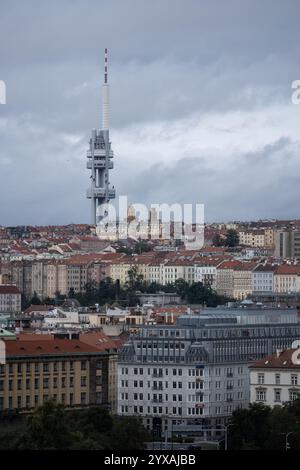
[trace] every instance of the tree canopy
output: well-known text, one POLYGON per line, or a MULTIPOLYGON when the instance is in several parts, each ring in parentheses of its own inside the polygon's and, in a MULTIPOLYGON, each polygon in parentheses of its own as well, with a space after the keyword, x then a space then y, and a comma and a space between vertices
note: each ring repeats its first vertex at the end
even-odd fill
POLYGON ((97 406, 83 409, 67 410, 62 404, 58 404, 51 399, 42 406, 38 408, 31 414, 25 418, 21 417, 10 425, 2 418, 0 418, 0 450, 26 449, 35 450, 107 450, 144 449, 144 443, 151 438, 142 425, 140 419, 135 417, 119 417, 111 416, 107 409, 97 406))

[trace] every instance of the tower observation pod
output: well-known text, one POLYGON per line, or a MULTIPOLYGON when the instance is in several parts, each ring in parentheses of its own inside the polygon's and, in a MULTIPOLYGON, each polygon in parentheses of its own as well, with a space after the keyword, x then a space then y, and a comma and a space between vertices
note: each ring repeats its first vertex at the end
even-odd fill
POLYGON ((111 199, 115 199, 115 191, 114 187, 110 188, 109 174, 109 170, 113 169, 113 153, 109 139, 109 95, 108 72, 108 52, 105 48, 104 69, 104 82, 102 88, 102 129, 93 129, 92 132, 87 153, 87 169, 91 170, 90 181, 91 179, 91 185, 87 192, 87 198, 91 200, 91 222, 93 226, 97 224, 106 216, 105 208, 111 199))

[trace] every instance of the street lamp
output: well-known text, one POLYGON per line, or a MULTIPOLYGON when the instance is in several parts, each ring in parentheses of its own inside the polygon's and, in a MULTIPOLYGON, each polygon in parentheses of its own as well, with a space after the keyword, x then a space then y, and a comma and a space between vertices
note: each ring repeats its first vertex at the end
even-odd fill
POLYGON ((225 432, 225 449, 224 449, 225 451, 228 450, 228 428, 231 426, 235 426, 235 424, 234 423, 230 423, 224 426, 225 432))
POLYGON ((290 445, 288 439, 289 435, 293 434, 295 432, 289 432, 285 434, 286 438, 285 436, 285 449, 286 451, 290 449, 290 445))

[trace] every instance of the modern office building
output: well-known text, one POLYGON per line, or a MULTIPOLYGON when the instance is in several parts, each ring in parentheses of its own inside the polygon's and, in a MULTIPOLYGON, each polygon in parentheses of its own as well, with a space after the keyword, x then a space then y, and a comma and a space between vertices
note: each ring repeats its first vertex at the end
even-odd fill
POLYGON ((278 258, 291 258, 295 259, 300 260, 300 232, 292 229, 286 230, 277 230, 275 233, 275 256, 278 258))
POLYGON ((234 409, 248 406, 250 399, 249 363, 272 353, 277 349, 290 347, 293 341, 300 337, 300 324, 296 309, 252 309, 234 308, 205 309, 200 315, 184 315, 178 318, 176 326, 143 326, 136 335, 132 336, 119 352, 118 379, 118 414, 123 415, 141 415, 146 426, 161 435, 167 430, 168 434, 201 435, 201 429, 214 428, 224 426, 234 409))

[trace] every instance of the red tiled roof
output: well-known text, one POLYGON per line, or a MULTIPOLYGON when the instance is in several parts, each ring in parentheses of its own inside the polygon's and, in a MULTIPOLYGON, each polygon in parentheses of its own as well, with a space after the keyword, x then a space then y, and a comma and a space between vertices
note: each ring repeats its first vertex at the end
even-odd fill
POLYGON ((109 349, 113 349, 120 348, 123 344, 123 343, 127 338, 122 341, 120 337, 119 338, 115 340, 110 338, 102 332, 98 332, 89 332, 80 334, 80 341, 93 346, 102 351, 109 349))
POLYGON ((22 332, 18 334, 17 335, 17 340, 22 341, 45 341, 54 340, 54 336, 50 334, 42 334, 34 333, 22 332))
POLYGON ((55 307, 51 305, 46 305, 42 304, 40 305, 31 305, 24 311, 25 315, 27 313, 38 312, 42 311, 47 312, 53 308, 55 307))
POLYGON ((239 261, 233 260, 227 260, 229 261, 224 261, 219 267, 218 265, 218 269, 233 269, 239 267, 241 263, 239 261))
POLYGON ((222 247, 218 247, 209 246, 201 248, 200 252, 203 253, 210 253, 214 252, 219 253, 223 253, 225 250, 226 249, 222 247))
POLYGON ((17 286, 11 285, 0 285, 0 294, 20 294, 20 292, 17 286))
POLYGON ((281 265, 276 268, 275 272, 276 276, 277 274, 288 275, 300 275, 300 265, 292 265, 284 264, 286 265, 281 265))
POLYGON ((259 264, 254 270, 254 272, 274 272, 276 270, 277 266, 278 265, 273 265, 269 264, 263 265, 259 264))
POLYGON ((284 368, 288 369, 289 368, 300 368, 300 363, 295 365, 292 361, 292 354, 298 349, 289 349, 281 351, 277 358, 277 353, 266 357, 252 363, 249 367, 252 368, 284 368))
POLYGON ((32 356, 69 354, 90 353, 100 353, 99 349, 94 346, 78 340, 60 339, 49 340, 47 341, 38 339, 30 341, 24 340, 11 340, 6 342, 6 357, 23 356, 32 356))

